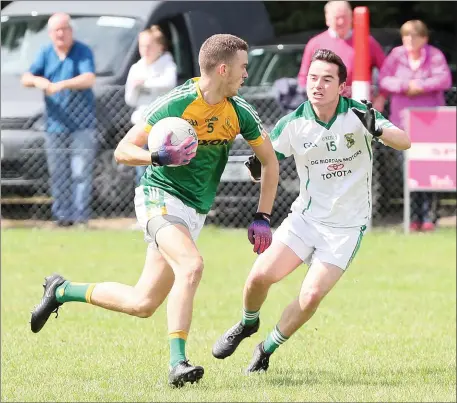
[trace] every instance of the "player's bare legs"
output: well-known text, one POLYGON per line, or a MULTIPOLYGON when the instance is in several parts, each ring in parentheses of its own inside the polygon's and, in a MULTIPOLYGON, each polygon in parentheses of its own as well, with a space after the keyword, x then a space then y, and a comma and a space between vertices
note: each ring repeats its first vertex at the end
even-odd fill
POLYGON ((344 273, 343 269, 331 264, 321 262, 315 259, 303 281, 299 295, 295 300, 286 307, 277 326, 283 335, 288 338, 294 333, 313 316, 322 300, 335 285, 344 273))
POLYGON ((248 373, 253 372, 264 371, 268 369, 270 355, 294 333, 313 316, 322 300, 335 285, 344 273, 342 269, 332 264, 320 262, 316 258, 310 267, 304 280, 298 297, 286 307, 281 316, 280 320, 274 329, 268 336, 265 341, 259 344, 256 348, 251 362, 247 369, 248 373))
POLYGON ((75 301, 89 303, 114 311, 122 312, 131 315, 144 318, 151 316, 168 294, 173 284, 174 274, 169 264, 157 250, 150 246, 148 246, 143 271, 135 286, 112 282, 96 283, 81 283, 66 281, 62 276, 55 274, 47 277, 44 286, 45 292, 39 305, 32 311, 31 328, 34 333, 39 332, 45 324, 52 312, 56 312, 63 303, 75 301))
POLYGON ((135 287, 119 283, 109 282, 95 284, 70 282, 58 275, 48 277, 45 284, 45 293, 40 304, 32 313, 32 331, 37 332, 43 327, 52 311, 57 310, 60 305, 66 302, 74 301, 87 302, 111 310, 145 318, 151 316, 169 293, 170 295, 168 306, 168 323, 170 339, 170 368, 169 382, 175 386, 181 386, 186 382, 196 382, 203 376, 203 367, 189 365, 185 353, 185 345, 191 322, 192 316, 193 300, 202 275, 203 267, 203 260, 198 251, 187 228, 179 224, 163 227, 156 233, 156 240, 159 246, 159 251, 152 245, 148 245, 146 258, 142 274, 135 287))
POLYGON ((248 311, 259 311, 267 296, 269 290, 272 285, 285 277, 303 263, 301 259, 287 246, 281 242, 277 241, 273 241, 272 245, 262 254, 256 260, 250 272, 246 281, 243 293, 244 305, 244 309, 248 311))
POLYGON ((243 339, 250 336, 258 330, 260 322, 259 319, 259 311, 267 296, 270 287, 296 269, 303 262, 290 248, 280 241, 274 240, 269 248, 257 258, 252 269, 247 278, 244 289, 244 296, 243 315, 242 320, 225 332, 216 342, 213 346, 212 352, 214 357, 223 359, 231 355, 236 349, 243 339))
POLYGON ((175 280, 170 292, 168 302, 168 324, 170 332, 177 331, 189 332, 192 317, 193 301, 195 294, 203 273, 203 260, 190 234, 188 229, 181 225, 176 225, 163 228, 158 232, 156 239, 159 245, 159 250, 169 263, 174 272, 175 280))
POLYGON ((148 245, 143 271, 136 285, 132 287, 124 284, 112 282, 99 283, 95 285, 91 295, 90 303, 113 311, 116 311, 143 318, 150 317, 165 299, 171 289, 174 279, 174 274, 170 266, 158 250, 151 245, 148 245))
POLYGON ((204 371, 202 367, 192 365, 186 360, 185 346, 192 319, 193 302, 203 271, 203 260, 195 244, 189 231, 184 225, 176 225, 163 227, 156 235, 156 240, 159 246, 159 250, 168 262, 173 270, 175 279, 168 298, 167 311, 170 351, 170 364, 169 383, 175 386, 183 386, 185 382, 196 382, 203 376, 204 371))

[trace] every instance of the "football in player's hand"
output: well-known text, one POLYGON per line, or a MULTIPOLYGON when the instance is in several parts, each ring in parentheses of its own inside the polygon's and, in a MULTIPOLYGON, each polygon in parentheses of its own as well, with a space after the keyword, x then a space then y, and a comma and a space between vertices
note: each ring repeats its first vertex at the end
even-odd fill
MULTIPOLYGON (((156 152, 168 141, 171 145, 176 146, 188 140, 187 139, 192 138, 194 143, 188 151, 196 151, 198 144, 198 137, 193 127, 184 119, 176 117, 167 117, 157 122, 152 128, 148 137, 148 147, 150 152, 156 152)), ((179 166, 174 164, 166 164, 169 166, 179 166)))

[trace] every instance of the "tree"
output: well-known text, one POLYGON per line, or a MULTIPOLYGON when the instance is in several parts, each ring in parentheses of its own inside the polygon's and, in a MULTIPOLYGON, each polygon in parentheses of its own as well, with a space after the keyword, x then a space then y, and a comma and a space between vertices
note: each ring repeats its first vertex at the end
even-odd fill
MULTIPOLYGON (((405 21, 413 19, 422 19, 431 30, 444 31, 456 35, 455 17, 457 13, 457 2, 441 1, 434 2, 430 1, 386 2, 376 1, 372 2, 366 1, 353 1, 350 5, 354 8, 358 6, 365 6, 369 8, 371 26, 375 28, 399 28, 405 21)), ((273 1, 266 1, 265 4, 275 29, 276 35, 283 35, 307 30, 322 29, 326 28, 323 9, 325 2, 273 1)))

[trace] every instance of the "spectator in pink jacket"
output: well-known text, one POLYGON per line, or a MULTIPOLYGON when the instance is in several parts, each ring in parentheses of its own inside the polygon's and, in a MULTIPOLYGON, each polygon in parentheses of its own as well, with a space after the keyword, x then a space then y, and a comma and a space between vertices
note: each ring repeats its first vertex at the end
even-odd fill
MULTIPOLYGON (((326 25, 328 26, 328 30, 312 38, 307 44, 305 48, 298 77, 298 85, 302 88, 306 87, 307 76, 312 56, 317 49, 322 48, 331 50, 341 57, 347 68, 348 74, 346 90, 342 95, 350 97, 351 93, 352 78, 354 67, 354 44, 352 32, 352 10, 348 1, 328 1, 324 8, 326 25)), ((372 69, 376 67, 380 70, 385 58, 385 54, 380 44, 370 35, 369 41, 372 69)), ((383 112, 386 96, 382 94, 379 94, 372 99, 374 109, 383 112)))
MULTIPOLYGON (((404 112, 409 107, 433 107, 445 105, 444 91, 452 86, 451 73, 444 54, 438 49, 428 44, 429 33, 426 25, 421 20, 411 20, 403 24, 400 30, 403 45, 393 49, 386 59, 380 73, 379 81, 381 89, 390 95, 391 103, 389 120, 399 128, 405 129, 404 112)), ((416 231, 421 229, 425 231, 434 230, 435 226, 432 214, 432 194, 423 192, 419 193, 414 192, 411 196, 411 230, 416 231)))

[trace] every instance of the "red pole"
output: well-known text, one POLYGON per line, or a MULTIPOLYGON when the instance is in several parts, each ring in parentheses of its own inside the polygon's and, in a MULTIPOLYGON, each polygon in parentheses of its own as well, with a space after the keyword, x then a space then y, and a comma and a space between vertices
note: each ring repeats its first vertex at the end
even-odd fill
POLYGON ((370 28, 369 15, 369 11, 367 7, 355 7, 353 14, 353 29, 355 58, 352 85, 352 98, 358 100, 365 99, 369 100, 371 95, 370 91, 371 77, 371 66, 369 42, 370 28))

